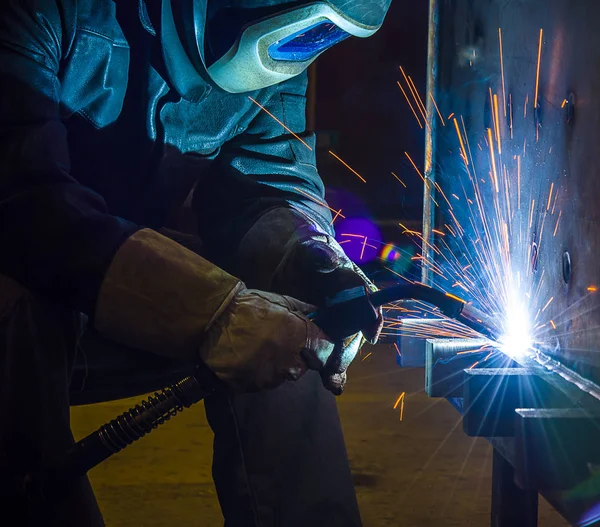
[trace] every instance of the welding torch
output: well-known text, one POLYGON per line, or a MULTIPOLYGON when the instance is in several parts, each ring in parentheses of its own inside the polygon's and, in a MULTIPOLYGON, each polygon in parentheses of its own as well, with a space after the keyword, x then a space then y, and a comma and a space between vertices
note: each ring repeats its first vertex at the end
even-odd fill
POLYGON ((470 304, 458 297, 435 288, 416 283, 407 283, 393 286, 371 293, 367 288, 362 286, 343 291, 327 301, 325 305, 308 317, 323 330, 332 341, 339 341, 355 334, 369 323, 377 319, 379 307, 393 302, 412 299, 424 302, 438 308, 442 314, 449 318, 454 319, 487 338, 496 341, 499 336, 497 327, 491 318, 470 304))
MULTIPOLYGON (((158 391, 139 404, 115 418, 73 445, 56 464, 40 473, 26 475, 22 483, 23 492, 31 499, 47 499, 95 466, 147 434, 186 408, 214 393, 224 391, 225 387, 206 366, 200 365, 194 373, 158 391)), ((340 341, 359 332, 363 328, 379 318, 378 308, 389 303, 404 300, 418 300, 438 308, 442 314, 461 323, 489 339, 497 340, 497 329, 491 318, 456 296, 422 284, 407 283, 397 285, 373 292, 362 286, 342 291, 333 297, 308 317, 325 332, 332 341, 340 341)))

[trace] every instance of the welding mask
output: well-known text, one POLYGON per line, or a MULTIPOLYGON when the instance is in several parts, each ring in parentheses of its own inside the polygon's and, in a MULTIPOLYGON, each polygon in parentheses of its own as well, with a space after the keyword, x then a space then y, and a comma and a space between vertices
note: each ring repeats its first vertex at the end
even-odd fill
MULTIPOLYGON (((279 83, 302 73, 322 52, 351 36, 367 38, 380 28, 392 0, 333 0, 314 2, 295 2, 274 0, 163 0, 163 27, 173 26, 166 36, 172 41, 175 35, 196 73, 210 83, 230 93, 238 93, 256 90, 279 83)), ((179 61, 171 45, 167 59, 179 61)), ((178 70, 182 65, 174 65, 178 70)))

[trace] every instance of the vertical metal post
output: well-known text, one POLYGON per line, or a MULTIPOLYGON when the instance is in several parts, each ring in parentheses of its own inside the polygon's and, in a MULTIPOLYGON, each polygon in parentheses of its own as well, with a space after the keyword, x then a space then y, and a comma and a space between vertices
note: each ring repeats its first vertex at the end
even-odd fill
POLYGON ((426 98, 427 124, 425 133, 424 188, 423 215, 423 244, 422 249, 423 261, 421 282, 430 285, 431 279, 427 262, 433 259, 432 245, 433 241, 433 233, 435 218, 435 212, 432 200, 434 192, 435 174, 434 168, 435 158, 434 160, 436 124, 435 116, 436 112, 433 103, 436 90, 438 63, 439 27, 439 18, 440 0, 429 0, 428 58, 428 72, 426 86, 426 98))
POLYGON ((514 467, 494 448, 493 453, 492 486, 491 521, 491 527, 537 527, 538 507, 538 492, 529 490, 524 490, 518 487, 514 480, 514 467))

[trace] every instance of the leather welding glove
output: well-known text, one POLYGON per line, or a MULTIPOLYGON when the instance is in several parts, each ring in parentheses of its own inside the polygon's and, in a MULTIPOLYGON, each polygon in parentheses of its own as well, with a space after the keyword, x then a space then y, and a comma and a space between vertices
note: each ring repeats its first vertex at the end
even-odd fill
MULTIPOLYGON (((377 291, 376 287, 365 275, 345 254, 342 248, 331 235, 325 233, 300 212, 285 208, 276 208, 261 217, 246 234, 240 245, 238 258, 245 266, 238 270, 250 285, 282 294, 286 294, 318 306, 323 306, 331 298, 341 291, 359 286, 367 287, 371 291, 377 291)), ((346 380, 346 370, 365 341, 376 343, 383 324, 382 312, 378 310, 377 317, 366 321, 360 332, 338 343, 321 373, 326 387, 337 395, 342 393, 346 380)))
POLYGON ((308 320, 305 315, 315 310, 315 307, 290 297, 262 291, 245 289, 237 293, 221 315, 212 324, 200 348, 200 355, 204 363, 223 381, 236 391, 251 391, 275 387, 287 380, 297 381, 308 369, 322 370, 335 347, 317 326, 308 320))
POLYGON ((232 389, 249 391, 275 387, 286 380, 296 380, 309 368, 320 370, 325 365, 334 348, 323 332, 305 317, 316 307, 285 296, 249 289, 238 279, 170 239, 150 229, 143 229, 135 233, 122 244, 112 261, 101 285, 93 321, 95 329, 103 336, 121 344, 188 362, 197 363, 201 361, 232 389))

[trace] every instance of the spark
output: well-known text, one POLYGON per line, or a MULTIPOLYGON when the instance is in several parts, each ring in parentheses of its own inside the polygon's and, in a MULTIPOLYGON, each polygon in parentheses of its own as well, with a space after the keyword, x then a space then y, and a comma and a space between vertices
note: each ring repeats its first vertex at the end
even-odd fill
MULTIPOLYGON (((336 213, 338 212, 329 206, 323 201, 316 198, 308 193, 297 187, 294 187, 294 189, 318 204, 328 209, 332 212, 336 213)), ((345 219, 345 217, 340 211, 339 217, 345 219)))
POLYGON ((329 149, 329 154, 330 154, 347 168, 353 173, 364 183, 366 183, 366 180, 355 170, 351 167, 337 155, 329 149))
POLYGON ((513 113, 512 98, 512 94, 509 93, 509 114, 510 122, 509 126, 510 130, 510 136, 512 140, 513 138, 513 113))
POLYGON ((432 94, 430 92, 430 97, 436 110, 440 120, 443 126, 445 126, 445 123, 441 113, 432 94))
POLYGON ((556 325, 553 320, 551 320, 549 321, 554 330, 556 330, 556 325))
POLYGON ((335 221, 341 214, 342 209, 339 209, 336 213, 332 220, 331 219, 330 225, 334 225, 333 224, 335 221))
POLYGON ((397 83, 405 98, 418 123, 419 127, 422 129, 423 127, 419 118, 410 101, 404 89, 399 81, 397 81, 397 83))
POLYGON ((567 98, 566 100, 565 98, 562 102, 561 107, 561 109, 565 107, 568 102, 567 98))
POLYGON ((595 286, 589 286, 586 291, 595 292, 597 291, 597 287, 595 286))
POLYGON ((498 28, 499 42, 500 63, 501 69, 502 84, 502 88, 504 104, 504 116, 507 116, 506 98, 505 89, 505 77, 504 72, 503 53, 502 36, 502 32, 501 28, 498 28))
POLYGON ((409 86, 414 93, 415 94, 415 98, 424 113, 425 116, 428 117, 428 113, 425 105, 417 89, 415 84, 412 79, 409 75, 408 78, 409 86))
POLYGON ((562 211, 559 211, 559 214, 554 231, 553 236, 556 236, 557 231, 559 226, 560 218, 561 220, 562 211))
POLYGON ((517 156, 517 169, 518 187, 517 191, 518 201, 518 208, 520 211, 521 205, 521 156, 517 156))
POLYGON ((541 311, 544 312, 546 309, 554 299, 554 297, 551 297, 548 301, 544 306, 541 311))
POLYGON ((400 421, 404 420, 403 419, 404 401, 406 392, 402 392, 396 401, 393 407, 395 411, 400 403, 400 421))
POLYGON ((495 118, 496 135, 498 154, 500 155, 502 154, 501 141, 500 130, 498 110, 498 99, 496 94, 494 94, 494 107, 493 105, 495 118))
POLYGON ((398 355, 398 356, 402 357, 402 354, 396 342, 393 343, 395 348, 398 355))
POLYGON ((362 361, 364 361, 373 354, 371 353, 373 352, 369 352, 366 356, 365 354, 365 357, 362 358, 362 361))
POLYGON ((495 155, 493 145, 492 136, 492 132, 490 128, 488 128, 488 137, 489 145, 491 160, 492 169, 494 184, 497 194, 499 191, 499 187, 497 171, 496 166, 495 155))
POLYGON ((408 153, 405 151, 404 153, 410 162, 417 173, 421 178, 423 181, 424 183, 425 181, 425 179, 423 175, 418 168, 408 153))
POLYGON ((447 118, 447 120, 449 120, 453 118, 455 114, 453 111, 447 118))
POLYGON ((546 210, 547 212, 550 208, 550 207, 552 196, 554 185, 554 184, 552 181, 549 194, 548 199, 546 210))
POLYGON ((393 172, 390 173, 405 187, 403 188, 407 188, 406 184, 393 172))
POLYGON ((541 57, 543 37, 543 29, 540 29, 539 40, 538 52, 537 63, 536 77, 535 88, 534 109, 537 108, 538 104, 539 80, 540 73, 541 57))
POLYGON ((465 148, 464 142, 459 128, 457 119, 455 117, 453 120, 457 134, 460 143, 461 153, 465 163, 465 165, 468 165, 468 161, 465 148))
POLYGON ((250 100, 265 112, 283 127, 287 131, 298 140, 312 152, 312 149, 302 138, 295 133, 274 115, 270 112, 263 106, 250 96, 248 96, 249 101, 250 100))
POLYGON ((366 245, 367 240, 367 236, 365 236, 364 239, 361 251, 360 257, 361 261, 363 258, 366 245))

